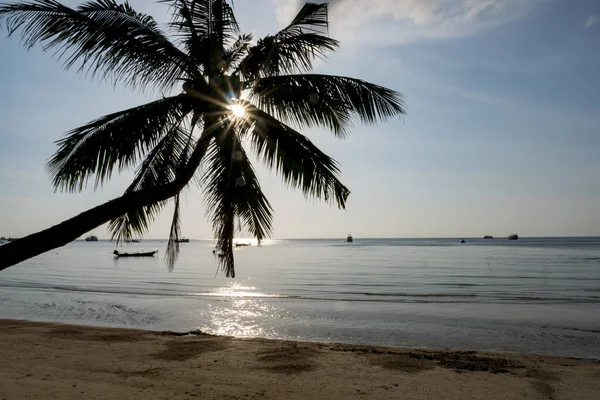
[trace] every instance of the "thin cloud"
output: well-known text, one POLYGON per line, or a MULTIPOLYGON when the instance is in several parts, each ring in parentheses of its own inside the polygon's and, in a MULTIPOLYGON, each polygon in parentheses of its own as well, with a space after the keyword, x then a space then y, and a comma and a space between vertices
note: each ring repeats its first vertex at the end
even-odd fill
POLYGON ((599 21, 597 17, 595 16, 591 16, 585 21, 584 26, 584 28, 590 28, 596 25, 598 22, 599 21))
MULTIPOLYGON (((330 0, 331 35, 347 43, 371 44, 376 43, 384 45, 410 43, 425 40, 446 39, 472 35, 480 31, 500 26, 523 16, 544 0, 368 0, 330 0)), ((274 0, 278 21, 283 25, 289 22, 304 2, 303 0, 274 0)))

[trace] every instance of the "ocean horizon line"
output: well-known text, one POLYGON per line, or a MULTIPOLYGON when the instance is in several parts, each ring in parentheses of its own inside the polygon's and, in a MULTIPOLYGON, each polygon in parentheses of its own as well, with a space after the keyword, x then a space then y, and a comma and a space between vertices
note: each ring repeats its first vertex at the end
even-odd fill
MULTIPOLYGON (((484 236, 453 236, 409 237, 373 236, 352 236, 356 240, 435 240, 458 239, 484 239, 484 236)), ((537 236, 519 235, 519 239, 562 239, 566 238, 573 239, 587 239, 600 238, 600 234, 598 235, 575 235, 553 236, 537 236)), ((272 238, 264 239, 270 241, 301 240, 344 240, 345 237, 340 236, 338 237, 294 237, 272 238)), ((145 238, 141 237, 134 240, 168 241, 168 238, 145 238)), ((191 238, 190 236, 189 240, 200 241, 213 241, 213 238, 191 238)), ((233 241, 242 240, 256 240, 256 238, 250 237, 235 237, 233 241)), ((506 239, 509 235, 497 236, 490 235, 494 239, 506 239)), ((99 238, 100 241, 114 241, 114 240, 106 238, 99 238)), ((73 241, 85 241, 85 237, 79 238, 73 241)))

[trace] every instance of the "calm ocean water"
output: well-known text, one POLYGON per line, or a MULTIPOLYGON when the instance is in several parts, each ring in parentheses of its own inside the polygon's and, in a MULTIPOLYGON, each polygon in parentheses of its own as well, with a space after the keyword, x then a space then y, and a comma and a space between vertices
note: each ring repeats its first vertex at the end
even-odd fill
POLYGON ((424 347, 543 353, 580 357, 600 357, 600 240, 596 238, 522 238, 517 241, 470 239, 462 245, 458 239, 359 239, 350 244, 337 240, 283 240, 235 250, 237 278, 230 281, 217 272, 211 241, 193 241, 182 246, 180 259, 172 273, 166 268, 163 257, 166 241, 145 241, 124 248, 134 250, 161 250, 157 258, 115 259, 111 254, 115 247, 111 242, 76 242, 0 272, 0 318, 9 318, 160 330, 188 331, 198 329, 215 334, 414 347, 424 347))

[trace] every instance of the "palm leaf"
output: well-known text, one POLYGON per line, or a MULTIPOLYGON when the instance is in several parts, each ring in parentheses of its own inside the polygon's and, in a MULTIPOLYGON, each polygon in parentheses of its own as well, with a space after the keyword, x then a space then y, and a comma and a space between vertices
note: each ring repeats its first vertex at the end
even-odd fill
POLYGON ((173 216, 167 248, 165 256, 169 270, 172 271, 175 263, 178 257, 180 249, 179 246, 179 242, 181 233, 180 224, 180 196, 179 194, 175 196, 174 203, 174 209, 173 216))
POLYGON ((226 0, 193 0, 189 2, 190 4, 191 14, 192 20, 197 31, 201 37, 214 39, 222 47, 227 40, 231 40, 239 31, 239 27, 234 14, 233 10, 226 0))
POLYGON ((129 192, 140 190, 168 183, 174 180, 178 171, 187 161, 191 147, 192 134, 192 130, 184 130, 178 125, 173 125, 171 129, 160 141, 146 156, 138 168, 133 181, 126 191, 129 192))
POLYGON ((253 170, 232 126, 228 126, 213 143, 205 162, 205 171, 204 190, 208 214, 210 215, 216 239, 216 249, 219 255, 219 265, 228 277, 235 277, 235 273, 233 253, 233 239, 235 231, 235 219, 239 218, 241 222, 240 229, 245 228, 260 241, 270 235, 272 227, 272 208, 263 193, 253 170))
POLYGON ((335 204, 340 208, 344 208, 350 192, 338 179, 340 172, 337 162, 317 148, 308 138, 259 109, 249 104, 245 104, 248 115, 247 123, 253 148, 268 168, 276 170, 287 186, 300 189, 308 197, 315 197, 329 203, 335 204))
MULTIPOLYGON (((177 172, 189 157, 191 132, 187 132, 175 125, 159 142, 148 154, 138 168, 135 178, 126 191, 126 193, 150 188, 170 183, 175 180, 177 172)), ((166 203, 162 202, 131 210, 127 213, 109 222, 108 228, 111 233, 111 239, 119 243, 132 238, 134 233, 142 237, 148 230, 150 225, 155 219, 166 203)))
POLYGON ((119 217, 109 221, 107 228, 111 233, 111 240, 116 241, 117 245, 125 241, 130 240, 135 236, 139 237, 143 236, 148 230, 151 224, 156 218, 167 202, 158 202, 142 207, 130 210, 119 217))
POLYGON ((20 29, 25 46, 30 48, 38 43, 42 44, 45 51, 55 49, 59 59, 63 60, 66 70, 78 64, 80 71, 86 71, 92 75, 125 83, 135 87, 157 86, 164 89, 172 86, 176 79, 186 75, 196 75, 196 70, 183 52, 168 40, 152 17, 136 12, 127 4, 118 4, 113 0, 99 0, 87 2, 74 9, 65 6, 54 0, 34 0, 26 2, 0 5, 0 23, 4 20, 10 36, 20 29))
POLYGON ((258 41, 256 45, 248 50, 248 55, 240 64, 239 69, 245 78, 251 81, 262 76, 271 76, 300 71, 312 71, 314 59, 325 59, 327 52, 335 50, 339 44, 337 40, 330 38, 325 34, 328 26, 327 4, 306 3, 294 19, 291 24, 274 35, 270 35, 258 41))
POLYGON ((252 34, 245 34, 240 36, 239 36, 237 40, 224 52, 223 59, 227 66, 224 70, 228 70, 231 68, 235 69, 239 63, 246 55, 250 46, 252 39, 252 34))
MULTIPOLYGON (((157 145, 146 157, 137 170, 137 174, 125 193, 148 189, 173 182, 182 173, 183 169, 187 168, 190 161, 194 139, 193 133, 199 119, 196 115, 192 120, 188 130, 183 129, 179 126, 174 126, 160 141, 157 145)), ((150 225, 155 219, 166 204, 166 202, 160 202, 131 210, 127 213, 109 222, 109 229, 111 233, 111 238, 119 243, 132 238, 134 233, 142 237, 148 230, 150 225)), ((195 146, 201 149, 198 164, 202 158, 212 138, 210 132, 195 142, 195 146)), ((169 244, 166 255, 169 268, 172 269, 178 254, 178 244, 169 244)))
POLYGON ((204 56, 202 53, 201 44, 201 40, 192 19, 190 7, 188 6, 189 0, 162 0, 159 2, 169 3, 173 6, 172 20, 169 24, 169 26, 174 32, 178 42, 183 44, 187 52, 190 59, 197 63, 202 62, 204 56))
POLYGON ((184 116, 191 111, 193 104, 191 99, 185 96, 175 96, 166 98, 137 107, 107 115, 69 132, 61 139, 56 142, 60 148, 48 162, 47 169, 52 177, 54 188, 69 191, 81 191, 92 174, 96 175, 96 188, 111 176, 115 166, 122 170, 136 164, 138 160, 158 144, 164 133, 169 132, 173 126, 178 125, 184 116))
POLYGON ((224 58, 225 47, 235 40, 235 36, 239 33, 239 27, 232 9, 226 0, 176 0, 172 2, 174 7, 173 20, 170 25, 175 30, 179 40, 183 42, 189 53, 196 62, 203 67, 204 72, 210 76, 222 70, 220 66, 224 58))
POLYGON ((381 86, 357 79, 338 76, 311 74, 299 74, 269 77, 259 79, 252 88, 250 98, 263 110, 287 122, 300 127, 321 126, 332 130, 339 135, 344 135, 353 120, 359 120, 364 123, 375 123, 399 115, 406 114, 402 97, 399 93, 381 86))

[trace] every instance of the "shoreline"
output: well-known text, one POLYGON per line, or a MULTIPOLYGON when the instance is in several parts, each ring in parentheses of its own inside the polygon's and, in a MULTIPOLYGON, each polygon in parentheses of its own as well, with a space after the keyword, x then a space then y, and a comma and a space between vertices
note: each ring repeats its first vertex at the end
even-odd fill
POLYGON ((595 355, 585 356, 580 356, 565 354, 544 352, 509 350, 492 350, 472 348, 430 347, 408 347, 383 344, 357 343, 330 340, 310 339, 293 339, 273 337, 249 336, 234 336, 224 335, 206 332, 199 329, 193 329, 189 331, 161 330, 139 327, 129 327, 109 324, 103 325, 98 325, 84 321, 77 323, 70 321, 62 321, 38 319, 15 319, 8 317, 0 317, 0 327, 3 322, 15 321, 15 322, 48 324, 72 326, 93 329, 120 329, 130 331, 139 331, 140 333, 179 336, 209 336, 243 340, 266 340, 288 342, 306 343, 328 345, 353 346, 378 348, 395 349, 410 351, 417 351, 421 350, 428 351, 451 352, 473 352, 491 354, 502 354, 528 356, 552 357, 578 360, 596 362, 600 363, 600 357, 595 355))
POLYGON ((49 398, 173 398, 256 399, 285 397, 290 399, 319 398, 343 399, 352 398, 461 399, 595 399, 600 388, 600 364, 590 360, 543 355, 403 348, 347 344, 291 341, 277 339, 243 338, 166 331, 160 332, 141 330, 0 319, 0 357, 4 361, 0 367, 0 397, 8 399, 49 398))

